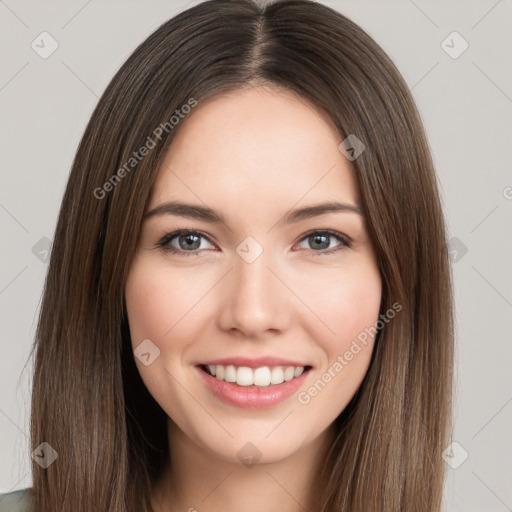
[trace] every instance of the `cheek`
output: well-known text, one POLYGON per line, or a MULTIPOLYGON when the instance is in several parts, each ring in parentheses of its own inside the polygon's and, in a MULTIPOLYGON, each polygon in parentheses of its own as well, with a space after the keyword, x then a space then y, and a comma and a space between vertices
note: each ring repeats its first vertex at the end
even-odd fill
POLYGON ((330 359, 339 353, 343 353, 356 337, 377 322, 379 315, 382 289, 380 273, 375 265, 349 266, 346 270, 340 269, 320 278, 317 274, 312 280, 302 281, 303 285, 301 295, 307 298, 306 304, 310 307, 311 313, 307 315, 311 338, 317 340, 330 359))
POLYGON ((362 273, 353 275, 346 282, 340 293, 340 297, 337 303, 337 312, 334 312, 335 318, 334 323, 336 331, 342 333, 345 342, 347 337, 351 340, 355 338, 368 327, 375 325, 379 314, 381 299, 381 278, 377 271, 369 271, 362 273))
POLYGON ((162 275, 162 271, 144 263, 134 263, 127 281, 125 293, 127 310, 132 340, 134 346, 147 337, 159 345, 166 335, 171 333, 186 314, 187 309, 191 309, 188 303, 194 299, 188 296, 194 294, 192 286, 186 286, 176 275, 168 276, 162 275))
POLYGON ((324 282, 323 294, 317 288, 315 294, 309 296, 312 304, 317 304, 318 314, 326 325, 322 325, 317 321, 311 324, 310 334, 317 343, 323 355, 322 365, 307 387, 298 394, 298 402, 305 406, 310 418, 322 418, 325 425, 329 424, 343 411, 358 389, 366 374, 371 358, 376 332, 375 326, 379 316, 381 297, 381 277, 376 266, 368 265, 358 269, 353 267, 345 275, 339 273, 335 281, 324 282))
POLYGON ((140 268, 135 265, 132 269, 126 287, 126 303, 129 322, 132 339, 132 343, 136 345, 145 338, 156 339, 160 337, 161 333, 170 327, 164 315, 165 307, 162 307, 167 298, 169 291, 160 283, 154 278, 150 272, 145 272, 144 268, 140 268))

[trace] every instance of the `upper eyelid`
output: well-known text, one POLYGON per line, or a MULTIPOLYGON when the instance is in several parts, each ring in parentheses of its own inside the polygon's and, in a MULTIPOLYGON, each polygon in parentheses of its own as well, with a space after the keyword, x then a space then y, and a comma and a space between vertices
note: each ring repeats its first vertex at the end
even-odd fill
POLYGON ((160 240, 159 242, 167 238, 170 240, 173 240, 178 237, 185 234, 196 234, 201 236, 206 239, 209 243, 214 244, 209 235, 199 230, 191 229, 180 229, 165 234, 160 240))

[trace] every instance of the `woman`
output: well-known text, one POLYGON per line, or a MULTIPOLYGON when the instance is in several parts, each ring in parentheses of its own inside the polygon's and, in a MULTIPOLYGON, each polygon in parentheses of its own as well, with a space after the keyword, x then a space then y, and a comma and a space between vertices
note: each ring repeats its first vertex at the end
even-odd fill
POLYGON ((433 166, 420 118, 405 82, 383 50, 359 27, 331 8, 306 0, 283 0, 261 6, 250 0, 210 0, 187 10, 165 23, 138 47, 109 84, 89 122, 74 161, 56 229, 35 344, 36 358, 32 401, 33 489, 3 499, 21 498, 33 512, 177 510, 440 511, 444 476, 442 454, 450 436, 453 351, 452 296, 445 228, 433 166))

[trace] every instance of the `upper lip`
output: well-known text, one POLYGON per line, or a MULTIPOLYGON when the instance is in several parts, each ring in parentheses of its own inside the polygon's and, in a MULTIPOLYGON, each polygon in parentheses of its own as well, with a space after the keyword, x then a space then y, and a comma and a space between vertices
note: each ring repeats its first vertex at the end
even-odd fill
POLYGON ((255 358, 241 357, 233 357, 211 360, 199 363, 202 365, 224 365, 222 366, 232 365, 238 367, 248 367, 253 369, 266 366, 274 367, 277 366, 284 366, 303 367, 310 366, 301 362, 277 357, 272 356, 268 357, 259 357, 255 358))

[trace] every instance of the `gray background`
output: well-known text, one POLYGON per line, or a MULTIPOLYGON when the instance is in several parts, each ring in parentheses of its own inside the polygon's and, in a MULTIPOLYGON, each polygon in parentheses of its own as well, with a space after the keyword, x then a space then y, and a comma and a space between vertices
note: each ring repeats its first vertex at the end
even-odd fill
MULTIPOLYGON (((451 466, 445 493, 446 511, 487 512, 512 510, 512 427, 512 336, 512 175, 510 167, 512 149, 511 0, 450 1, 404 0, 386 1, 351 1, 335 0, 322 2, 345 14, 366 29, 393 58, 413 92, 425 123, 436 164, 452 242, 457 316, 456 423, 453 438, 459 444, 447 458, 451 466), (458 58, 452 58, 440 44, 455 30, 470 44, 458 58)), ((56 1, 0 0, 0 34, 3 61, 0 67, 1 164, 0 215, 2 242, 0 273, 1 357, 0 362, 0 493, 31 486, 28 434, 32 362, 27 360, 34 334, 46 268, 45 248, 52 236, 60 203, 76 147, 95 104, 112 76, 133 49, 166 19, 196 2, 172 1, 56 1), (42 46, 40 35, 45 30, 58 42, 58 49, 45 60, 31 48, 32 40, 42 46)), ((452 53, 462 50, 462 41, 450 37, 444 45, 452 53)))

